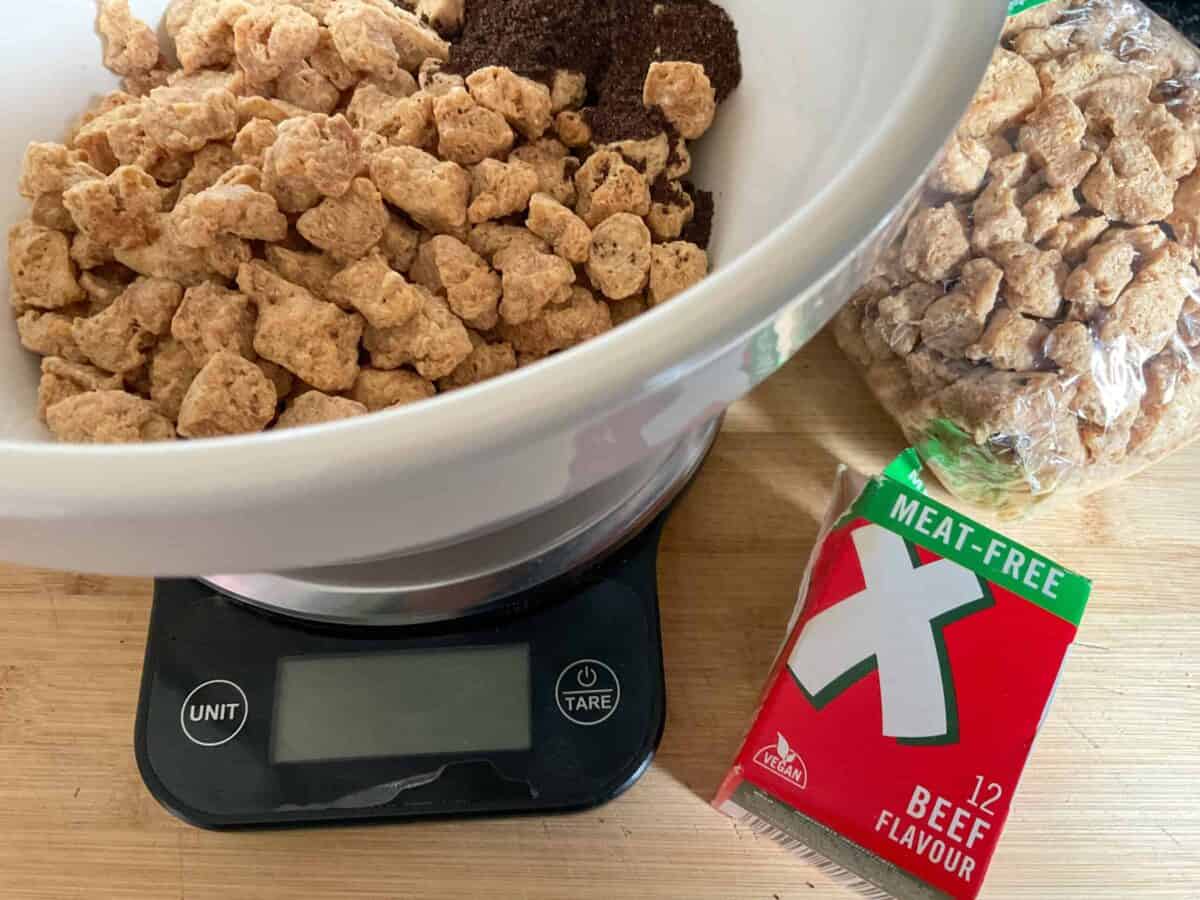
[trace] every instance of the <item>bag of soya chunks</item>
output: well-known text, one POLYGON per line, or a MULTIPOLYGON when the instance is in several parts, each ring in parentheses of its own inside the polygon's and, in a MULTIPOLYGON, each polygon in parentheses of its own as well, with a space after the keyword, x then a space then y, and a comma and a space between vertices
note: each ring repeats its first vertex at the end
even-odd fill
POLYGON ((980 89, 908 218, 864 285, 835 321, 839 345, 860 366, 870 387, 946 487, 960 497, 1013 516, 1054 495, 1092 491, 1135 473, 1200 436, 1200 167, 1200 56, 1195 47, 1137 0, 1020 0, 1014 10, 980 89))

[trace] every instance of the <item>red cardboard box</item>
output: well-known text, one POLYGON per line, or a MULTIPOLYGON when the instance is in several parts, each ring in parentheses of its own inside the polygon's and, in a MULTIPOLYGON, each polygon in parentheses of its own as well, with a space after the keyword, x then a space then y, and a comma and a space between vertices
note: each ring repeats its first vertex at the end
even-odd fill
POLYGON ((788 637, 775 664, 758 715, 713 805, 821 861, 853 874, 858 887, 876 895, 909 898, 975 898, 1010 810, 1012 799, 1091 591, 1088 580, 928 497, 921 488, 916 454, 906 454, 882 476, 867 482, 843 472, 838 479, 836 500, 807 573, 788 637))

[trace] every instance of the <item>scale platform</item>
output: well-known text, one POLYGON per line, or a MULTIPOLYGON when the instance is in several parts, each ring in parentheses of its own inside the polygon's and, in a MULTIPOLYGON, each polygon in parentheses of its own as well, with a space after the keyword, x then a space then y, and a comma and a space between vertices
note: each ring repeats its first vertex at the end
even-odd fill
POLYGON ((366 631, 300 623, 247 607, 196 581, 161 581, 156 587, 136 729, 137 760, 146 785, 164 806, 191 824, 212 828, 308 824, 475 814, 544 813, 584 809, 606 803, 632 785, 648 767, 663 733, 665 703, 655 566, 662 519, 613 557, 589 572, 543 587, 526 614, 461 627, 366 631))
POLYGON ((285 579, 271 579, 266 599, 242 596, 247 580, 163 580, 156 583, 136 726, 136 754, 142 777, 155 798, 184 821, 206 828, 295 826, 455 816, 566 812, 600 806, 633 785, 648 767, 662 736, 666 705, 657 588, 657 555, 669 505, 694 475, 716 434, 716 422, 681 443, 647 482, 641 482, 592 527, 555 548, 555 576, 535 584, 548 558, 526 560, 503 577, 448 585, 440 593, 402 592, 395 599, 373 587, 331 598, 327 590, 310 589, 286 615, 285 579), (324 597, 329 608, 408 616, 405 626, 345 625, 336 617, 305 616, 324 597), (495 584, 532 586, 496 593, 495 584), (463 603, 457 618, 438 613, 463 603))

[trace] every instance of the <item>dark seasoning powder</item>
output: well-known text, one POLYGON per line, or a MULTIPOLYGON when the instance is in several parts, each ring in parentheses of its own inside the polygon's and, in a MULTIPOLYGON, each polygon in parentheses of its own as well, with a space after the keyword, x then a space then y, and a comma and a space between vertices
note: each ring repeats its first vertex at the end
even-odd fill
MULTIPOLYGON (((464 26, 452 49, 449 69, 465 74, 490 65, 505 66, 522 75, 549 83, 558 68, 585 74, 589 89, 587 114, 596 144, 652 137, 671 128, 657 110, 647 109, 642 102, 643 85, 650 64, 655 61, 686 61, 702 64, 721 102, 739 85, 742 75, 737 30, 727 13, 710 0, 467 0, 464 26)), ((685 184, 695 203, 697 213, 681 238, 706 248, 711 234, 713 207, 712 195, 685 184)), ((669 196, 673 189, 663 178, 653 188, 657 200, 669 196)))

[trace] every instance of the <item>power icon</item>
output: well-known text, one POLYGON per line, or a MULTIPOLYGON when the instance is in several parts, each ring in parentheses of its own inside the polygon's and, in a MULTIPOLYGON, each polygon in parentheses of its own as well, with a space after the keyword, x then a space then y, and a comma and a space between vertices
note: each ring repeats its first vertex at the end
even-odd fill
POLYGON ((576 725, 587 726, 597 725, 608 720, 616 711, 621 699, 621 686, 615 671, 608 664, 595 659, 582 659, 570 664, 560 673, 555 688, 556 701, 560 711, 565 718, 576 725))

